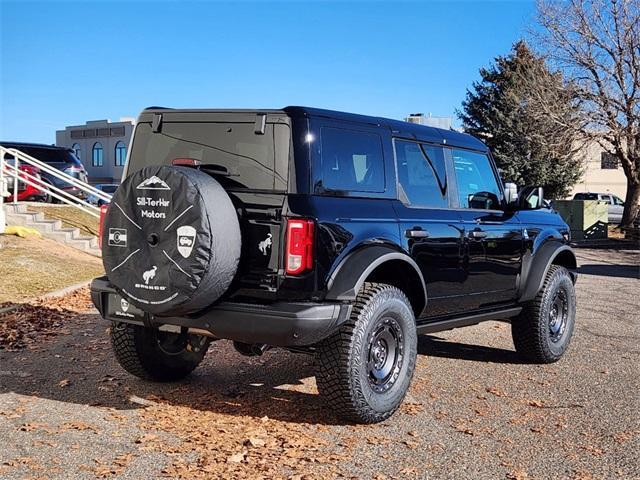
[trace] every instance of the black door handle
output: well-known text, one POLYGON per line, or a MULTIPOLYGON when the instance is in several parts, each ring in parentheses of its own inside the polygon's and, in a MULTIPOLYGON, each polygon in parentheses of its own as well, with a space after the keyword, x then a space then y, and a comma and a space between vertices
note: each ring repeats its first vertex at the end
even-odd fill
POLYGON ((488 234, 484 231, 479 229, 474 229, 469 232, 469 237, 473 239, 481 239, 486 238, 488 234))
POLYGON ((407 229, 405 232, 405 236, 408 238, 415 238, 413 239, 421 238, 425 238, 429 237, 429 235, 428 231, 424 230, 420 227, 414 227, 411 229, 407 229))

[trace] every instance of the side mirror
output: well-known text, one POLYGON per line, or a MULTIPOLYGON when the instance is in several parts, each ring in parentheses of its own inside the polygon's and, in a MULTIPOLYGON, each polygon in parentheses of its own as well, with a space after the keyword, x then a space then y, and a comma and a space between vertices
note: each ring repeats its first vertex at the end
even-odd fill
POLYGON ((504 184, 505 200, 508 205, 517 205, 518 199, 518 186, 514 183, 508 182, 504 184))
POLYGON ((534 210, 538 209, 543 208, 544 205, 543 188, 539 186, 528 186, 523 188, 520 192, 518 196, 518 205, 519 209, 526 210, 534 210))

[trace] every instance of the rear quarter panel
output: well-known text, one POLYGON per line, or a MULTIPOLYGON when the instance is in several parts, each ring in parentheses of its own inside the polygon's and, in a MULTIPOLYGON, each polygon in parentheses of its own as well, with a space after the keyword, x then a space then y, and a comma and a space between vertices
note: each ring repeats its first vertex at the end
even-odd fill
POLYGON ((306 276, 298 277, 284 277, 278 293, 285 298, 300 296, 306 297, 310 295, 312 300, 321 300, 325 297, 328 278, 338 265, 350 252, 368 245, 386 244, 400 251, 400 242, 398 226, 391 200, 384 199, 373 199, 336 197, 317 195, 289 195, 286 214, 290 216, 301 216, 316 219, 315 270, 306 276))

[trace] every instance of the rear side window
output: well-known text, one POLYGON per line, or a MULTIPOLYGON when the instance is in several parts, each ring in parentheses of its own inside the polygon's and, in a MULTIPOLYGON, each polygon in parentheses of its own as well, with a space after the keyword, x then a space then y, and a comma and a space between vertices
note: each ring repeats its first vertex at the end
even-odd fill
POLYGON ((321 131, 321 147, 322 185, 325 190, 363 192, 385 192, 385 177, 381 138, 377 134, 366 132, 325 127, 321 131))
POLYGON ((488 156, 480 153, 457 149, 453 149, 452 153, 458 189, 460 208, 485 209, 498 209, 500 205, 501 192, 488 156))
POLYGON ((445 160, 442 148, 406 141, 396 141, 395 145, 396 151, 397 165, 399 182, 409 202, 413 206, 444 208, 448 207, 445 160))
POLYGON ((81 163, 75 156, 71 150, 47 148, 27 147, 17 147, 17 149, 45 163, 60 163, 73 164, 77 166, 81 166, 81 163))

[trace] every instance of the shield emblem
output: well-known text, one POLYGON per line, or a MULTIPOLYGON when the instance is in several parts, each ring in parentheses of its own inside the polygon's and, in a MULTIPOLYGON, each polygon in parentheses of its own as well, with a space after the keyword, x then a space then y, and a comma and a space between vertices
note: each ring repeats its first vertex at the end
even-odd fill
POLYGON ((177 229, 177 248, 180 254, 185 258, 187 258, 191 255, 195 241, 196 233, 196 229, 191 226, 182 226, 177 229))
POLYGON ((129 304, 127 300, 123 299, 121 299, 121 310, 126 313, 129 308, 129 304))

